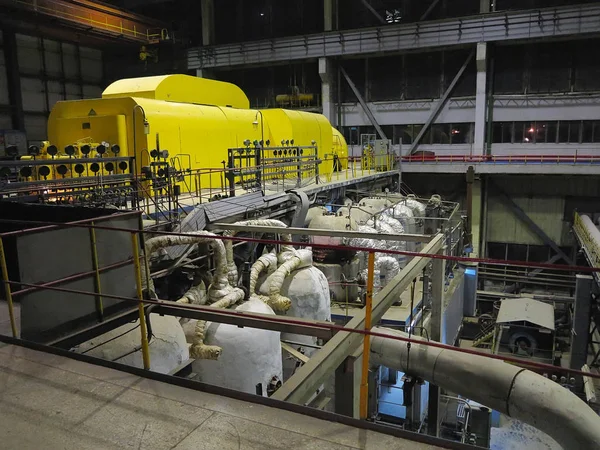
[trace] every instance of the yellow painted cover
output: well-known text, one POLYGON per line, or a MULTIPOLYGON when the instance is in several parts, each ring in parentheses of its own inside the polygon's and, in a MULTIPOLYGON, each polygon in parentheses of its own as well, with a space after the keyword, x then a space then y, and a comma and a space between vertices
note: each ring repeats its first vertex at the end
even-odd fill
POLYGON ((103 98, 126 97, 146 98, 173 102, 223 106, 228 106, 243 109, 249 109, 249 100, 243 91, 237 86, 230 83, 191 76, 177 74, 173 75, 156 76, 126 79, 115 81, 105 89, 102 95, 103 98))
MULTIPOLYGON (((179 157, 182 168, 200 169, 204 173, 199 179, 202 188, 219 187, 226 182, 220 173, 215 171, 209 176, 210 169, 223 169, 222 162, 227 160, 228 149, 243 147, 245 140, 256 141, 269 140, 271 146, 280 146, 282 141, 294 140, 294 144, 300 146, 310 146, 314 140, 318 147, 319 157, 326 160, 320 170, 322 174, 331 171, 334 153, 341 157, 347 156, 347 148, 343 139, 323 115, 282 109, 258 110, 194 104, 190 102, 177 102, 145 97, 133 97, 117 95, 114 87, 108 95, 100 99, 57 102, 48 119, 48 138, 61 152, 65 146, 80 143, 97 143, 102 142, 119 143, 122 155, 136 156, 137 171, 149 163, 149 151, 158 147, 162 150, 168 150, 171 157, 179 157), (149 125, 149 134, 144 134, 144 117, 149 125)), ((163 83, 155 81, 140 84, 140 93, 149 91, 141 91, 163 83)), ((153 91, 160 94, 160 88, 153 91)))

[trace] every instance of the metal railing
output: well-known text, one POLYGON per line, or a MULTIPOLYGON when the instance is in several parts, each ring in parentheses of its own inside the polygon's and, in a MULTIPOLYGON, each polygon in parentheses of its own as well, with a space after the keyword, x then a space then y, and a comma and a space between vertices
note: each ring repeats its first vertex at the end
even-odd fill
POLYGON ((401 161, 403 163, 449 164, 456 163, 493 164, 584 164, 591 165, 600 164, 600 155, 589 154, 557 155, 524 154, 504 155, 468 155, 464 154, 436 155, 429 154, 422 152, 421 154, 402 156, 401 161))

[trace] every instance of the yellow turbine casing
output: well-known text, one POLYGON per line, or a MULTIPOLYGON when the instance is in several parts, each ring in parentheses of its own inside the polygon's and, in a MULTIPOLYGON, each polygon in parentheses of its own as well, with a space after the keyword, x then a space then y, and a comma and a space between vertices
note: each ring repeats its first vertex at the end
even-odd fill
MULTIPOLYGON (((57 146, 61 153, 66 145, 103 142, 118 143, 121 148, 120 156, 136 156, 137 173, 150 162, 149 151, 158 147, 162 150, 168 150, 171 157, 179 157, 184 168, 190 160, 192 170, 201 169, 207 173, 200 177, 200 188, 219 187, 223 181, 220 173, 208 175, 208 169, 222 169, 230 148, 244 147, 244 141, 270 140, 271 147, 281 145, 281 141, 294 140, 294 145, 309 146, 315 140, 320 158, 331 158, 334 153, 347 155, 347 145, 322 114, 280 109, 256 110, 248 108, 248 99, 238 87, 231 84, 184 75, 167 75, 167 76, 122 80, 115 82, 105 90, 101 99, 66 101, 58 102, 51 112, 48 123, 48 136, 51 143, 57 146), (144 120, 149 124, 149 133, 145 134, 144 120)), ((328 169, 322 166, 321 171, 328 169)))

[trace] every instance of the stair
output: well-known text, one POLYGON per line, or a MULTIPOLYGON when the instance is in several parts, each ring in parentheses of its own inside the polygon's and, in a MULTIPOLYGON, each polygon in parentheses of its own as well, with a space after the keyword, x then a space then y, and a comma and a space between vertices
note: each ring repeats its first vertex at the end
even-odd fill
POLYGON ((489 345, 490 343, 489 342, 492 338, 494 334, 494 329, 492 329, 492 330, 483 335, 475 340, 472 345, 474 347, 479 347, 485 344, 489 345))

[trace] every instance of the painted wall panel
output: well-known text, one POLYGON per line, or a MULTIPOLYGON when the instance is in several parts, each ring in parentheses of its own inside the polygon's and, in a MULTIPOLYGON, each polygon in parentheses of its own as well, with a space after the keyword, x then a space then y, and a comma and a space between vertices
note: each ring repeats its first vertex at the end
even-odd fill
POLYGON ((42 61, 39 46, 39 39, 35 37, 18 34, 16 36, 17 50, 19 69, 22 74, 39 75, 42 71, 42 61))
POLYGON ((24 111, 28 111, 43 112, 47 110, 46 105, 44 89, 44 85, 41 80, 32 78, 21 78, 21 87, 23 106, 24 111))
POLYGON ((39 141, 47 139, 46 117, 42 116, 27 115, 26 113, 25 118, 25 126, 27 134, 28 141, 39 141))
MULTIPOLYGON (((8 86, 6 69, 3 49, 0 48, 0 105, 9 105, 10 103, 8 91, 8 86)), ((0 36, 2 34, 0 30, 0 36)))

